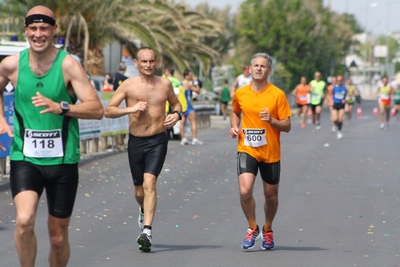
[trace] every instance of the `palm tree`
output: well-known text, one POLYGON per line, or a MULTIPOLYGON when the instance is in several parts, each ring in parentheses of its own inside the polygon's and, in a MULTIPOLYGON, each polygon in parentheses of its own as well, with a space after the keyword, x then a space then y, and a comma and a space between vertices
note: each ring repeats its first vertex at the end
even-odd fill
POLYGON ((203 62, 204 66, 208 69, 211 61, 219 56, 217 51, 201 43, 202 38, 217 36, 221 29, 220 24, 207 18, 199 13, 188 11, 181 5, 171 4, 165 0, 89 0, 85 1, 41 0, 8 0, 7 5, 17 7, 20 13, 24 13, 31 7, 37 5, 46 5, 54 11, 59 28, 59 34, 63 36, 67 35, 66 42, 71 47, 73 52, 81 56, 85 67, 93 75, 103 75, 104 67, 104 61, 102 53, 102 49, 112 41, 117 40, 130 46, 134 52, 137 48, 133 40, 140 39, 142 44, 152 47, 156 50, 161 63, 174 64, 182 71, 189 66, 189 62, 194 57, 203 62), (82 38, 87 41, 82 44, 82 38))

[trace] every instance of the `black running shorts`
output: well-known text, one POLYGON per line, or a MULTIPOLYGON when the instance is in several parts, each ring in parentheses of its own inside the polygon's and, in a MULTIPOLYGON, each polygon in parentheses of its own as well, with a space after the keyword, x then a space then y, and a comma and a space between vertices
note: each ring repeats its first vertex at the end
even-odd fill
POLYGON ((255 176, 257 176, 259 168, 262 180, 268 184, 274 185, 279 183, 280 179, 280 161, 273 163, 267 163, 258 161, 253 157, 247 154, 248 153, 238 152, 237 157, 237 169, 238 175, 245 173, 251 173, 255 176))
POLYGON ((10 166, 10 185, 13 198, 19 193, 23 191, 30 190, 35 191, 40 197, 43 192, 43 189, 46 189, 46 193, 48 205, 48 212, 53 216, 59 218, 67 218, 71 216, 75 200, 79 180, 78 169, 78 164, 67 164, 44 166, 36 165, 30 162, 24 161, 11 161, 10 166))
POLYGON ((339 103, 337 104, 336 102, 333 106, 333 109, 338 111, 345 108, 345 104, 339 103))
POLYGON ((311 109, 314 113, 315 112, 317 107, 320 106, 322 106, 322 102, 323 104, 322 100, 319 104, 315 105, 311 104, 311 109))
POLYGON ((168 142, 168 138, 167 133, 163 132, 154 136, 146 137, 137 137, 129 133, 128 150, 128 156, 130 168, 134 185, 138 186, 143 184, 144 173, 148 173, 152 174, 157 177, 160 173, 162 169, 166 157, 167 151, 168 142))

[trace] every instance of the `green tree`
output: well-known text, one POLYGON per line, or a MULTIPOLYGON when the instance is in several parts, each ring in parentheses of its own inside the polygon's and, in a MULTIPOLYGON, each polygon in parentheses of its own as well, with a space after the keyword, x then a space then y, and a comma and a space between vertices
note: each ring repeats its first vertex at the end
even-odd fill
POLYGON ((218 53, 213 49, 202 43, 200 39, 216 35, 221 29, 218 23, 198 13, 186 10, 184 6, 163 0, 90 0, 86 1, 66 0, 8 0, 5 7, 12 7, 14 11, 13 16, 18 14, 22 19, 16 24, 22 29, 24 15, 29 8, 36 5, 44 5, 50 7, 55 13, 56 19, 59 25, 59 35, 64 36, 68 33, 68 44, 72 47, 72 51, 84 59, 84 66, 88 57, 87 68, 92 75, 102 75, 104 71, 104 61, 102 53, 103 47, 115 40, 128 45, 133 54, 136 50, 135 39, 139 39, 143 45, 150 46, 156 50, 162 66, 167 62, 174 64, 181 70, 189 66, 188 61, 194 57, 201 61, 209 69, 210 63, 218 57, 218 53))
MULTIPOLYGON (((332 12, 323 6, 323 1, 319 0, 266 0, 262 1, 254 0, 247 0, 241 5, 240 12, 237 17, 237 32, 242 42, 251 44, 251 47, 245 46, 247 54, 257 52, 266 52, 275 57, 292 75, 291 87, 283 89, 289 90, 298 82, 301 76, 311 77, 314 71, 319 70, 327 76, 331 73, 331 61, 342 62, 344 57, 343 51, 347 51, 351 43, 351 38, 354 33, 350 26, 346 21, 346 17, 332 12)), ((236 53, 243 54, 243 49, 239 49, 236 53)))

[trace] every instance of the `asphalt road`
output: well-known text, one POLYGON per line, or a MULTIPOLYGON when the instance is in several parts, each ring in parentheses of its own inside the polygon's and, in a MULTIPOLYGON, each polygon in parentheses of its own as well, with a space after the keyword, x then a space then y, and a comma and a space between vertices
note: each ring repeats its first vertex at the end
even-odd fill
MULTIPOLYGON (((239 203, 236 170, 236 141, 228 137, 229 124, 220 117, 213 117, 212 128, 199 131, 199 138, 205 143, 201 146, 182 146, 176 141, 171 141, 165 165, 157 183, 158 195, 158 205, 153 228, 153 249, 151 253, 144 253, 138 250, 136 239, 140 232, 137 223, 138 208, 133 196, 133 189, 126 153, 120 153, 87 161, 80 165, 80 184, 70 227, 71 256, 69 266, 77 267, 179 266, 277 266, 281 267, 400 266, 400 222, 399 218, 400 144, 399 139, 400 121, 392 121, 388 132, 379 130, 379 117, 372 112, 376 100, 362 103, 363 114, 354 117, 350 125, 344 124, 343 140, 336 140, 336 135, 332 133, 327 109, 322 113, 322 129, 314 134, 309 124, 306 129, 300 129, 300 118, 293 117, 291 133, 281 135, 282 151, 282 166, 279 210, 273 225, 276 249, 272 251, 261 251, 259 241, 253 250, 245 251, 239 247, 248 227, 239 203)), ((0 192, 0 267, 19 266, 13 240, 14 219, 15 215, 9 188, 3 185, 0 192)), ((43 196, 39 205, 35 231, 38 242, 37 266, 47 266, 48 245, 46 200, 43 196)), ((257 179, 254 195, 256 200, 258 224, 263 224, 261 179, 257 179)))

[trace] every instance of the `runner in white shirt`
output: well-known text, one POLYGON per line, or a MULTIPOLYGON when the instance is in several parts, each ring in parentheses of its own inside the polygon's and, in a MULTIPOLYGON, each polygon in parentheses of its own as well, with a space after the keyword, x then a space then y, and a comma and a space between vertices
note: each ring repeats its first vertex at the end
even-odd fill
POLYGON ((230 89, 230 92, 231 98, 233 97, 234 93, 237 89, 242 87, 252 82, 252 77, 250 72, 250 68, 249 66, 245 66, 244 68, 243 66, 243 74, 239 75, 235 80, 230 89))

